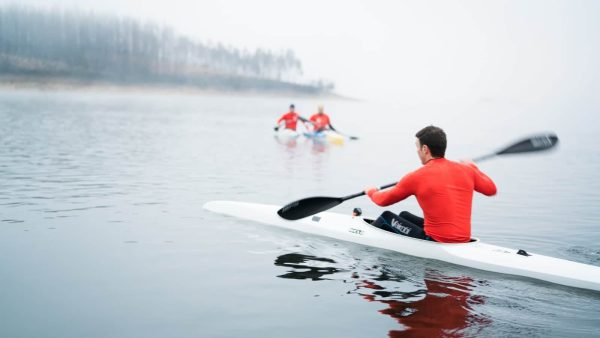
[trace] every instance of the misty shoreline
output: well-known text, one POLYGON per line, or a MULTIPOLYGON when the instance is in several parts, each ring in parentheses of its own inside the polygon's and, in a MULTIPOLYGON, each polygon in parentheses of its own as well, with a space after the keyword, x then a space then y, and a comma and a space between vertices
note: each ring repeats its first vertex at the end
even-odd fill
POLYGON ((94 79, 95 80, 87 80, 68 78, 62 78, 54 77, 46 78, 12 75, 0 75, 0 90, 5 91, 26 91, 30 90, 41 91, 71 91, 113 93, 151 93, 185 95, 238 95, 277 97, 299 97, 322 98, 346 100, 354 101, 356 99, 330 92, 324 93, 309 93, 283 89, 279 90, 241 89, 240 90, 217 88, 203 88, 191 85, 136 83, 119 83, 94 79))
POLYGON ((229 47, 221 43, 205 43, 176 32, 170 27, 114 15, 107 16, 76 11, 54 10, 23 6, 0 6, 0 79, 5 78, 4 87, 32 87, 42 89, 87 88, 106 89, 115 87, 121 89, 141 88, 155 90, 207 92, 258 93, 311 96, 332 94, 334 83, 321 79, 308 81, 303 79, 302 64, 292 50, 274 51, 263 49, 249 50, 229 47))

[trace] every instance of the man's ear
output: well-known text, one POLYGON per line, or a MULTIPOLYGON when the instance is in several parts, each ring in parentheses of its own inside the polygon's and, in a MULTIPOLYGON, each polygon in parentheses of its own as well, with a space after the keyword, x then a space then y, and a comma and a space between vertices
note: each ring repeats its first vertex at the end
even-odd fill
POLYGON ((427 145, 423 145, 421 146, 425 148, 424 152, 427 154, 431 154, 429 147, 427 145))

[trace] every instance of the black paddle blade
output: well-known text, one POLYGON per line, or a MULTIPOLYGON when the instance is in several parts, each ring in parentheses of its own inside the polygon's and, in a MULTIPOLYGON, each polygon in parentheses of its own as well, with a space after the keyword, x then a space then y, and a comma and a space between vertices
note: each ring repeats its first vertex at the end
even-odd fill
POLYGON ((284 206, 276 212, 283 218, 289 220, 296 220, 310 216, 337 206, 343 202, 343 198, 329 197, 311 197, 292 202, 284 206))
POLYGON ((541 151, 549 149, 555 146, 558 142, 558 137, 554 134, 550 133, 548 134, 544 134, 533 136, 518 142, 496 153, 497 155, 510 154, 541 151))

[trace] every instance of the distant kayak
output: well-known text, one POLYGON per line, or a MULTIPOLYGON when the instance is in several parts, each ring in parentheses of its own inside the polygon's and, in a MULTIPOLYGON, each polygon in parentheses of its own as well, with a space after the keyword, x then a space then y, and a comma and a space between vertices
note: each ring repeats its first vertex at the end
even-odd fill
POLYGON ((314 131, 302 133, 306 138, 315 140, 320 141, 328 141, 329 143, 336 144, 343 144, 345 140, 345 137, 333 131, 329 130, 324 130, 326 131, 322 131, 316 132, 314 131))
POLYGON ((579 288, 600 291, 600 267, 570 261, 515 249, 486 244, 475 238, 470 243, 440 243, 413 238, 388 232, 371 225, 372 219, 328 212, 324 212, 294 221, 287 220, 279 216, 277 212, 281 206, 229 201, 213 201, 205 204, 203 208, 213 212, 293 230, 390 250, 413 256, 438 260, 472 268, 488 271, 532 278, 548 282, 579 288))
POLYGON ((294 139, 299 137, 300 135, 301 134, 296 131, 291 129, 288 129, 282 128, 275 132, 275 137, 279 138, 280 139, 294 139))

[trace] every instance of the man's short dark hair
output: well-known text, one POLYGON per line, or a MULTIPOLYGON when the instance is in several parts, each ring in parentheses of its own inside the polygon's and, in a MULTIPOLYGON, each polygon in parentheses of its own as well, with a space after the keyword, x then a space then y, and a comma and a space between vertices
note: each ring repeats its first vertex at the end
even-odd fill
POLYGON ((446 134, 441 128, 434 126, 427 126, 416 133, 416 137, 418 138, 421 145, 427 145, 433 157, 444 157, 447 144, 446 134))

